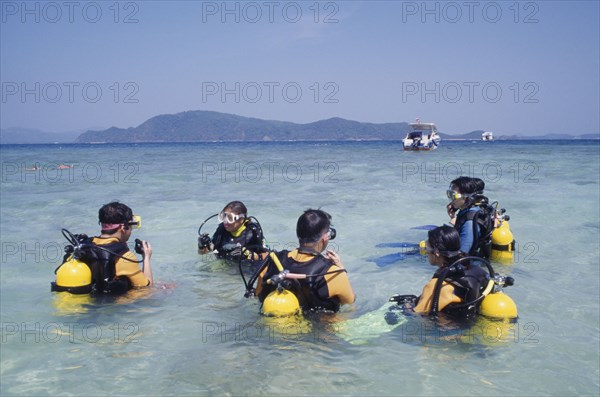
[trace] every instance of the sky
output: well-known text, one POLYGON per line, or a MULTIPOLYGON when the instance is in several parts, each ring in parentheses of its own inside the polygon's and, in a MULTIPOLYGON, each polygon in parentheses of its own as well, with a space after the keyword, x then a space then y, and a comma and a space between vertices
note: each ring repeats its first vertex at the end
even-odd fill
POLYGON ((1 128, 18 127, 57 132, 136 126, 157 115, 196 110, 208 110, 264 119, 307 123, 335 117, 371 123, 410 122, 419 117, 422 122, 435 122, 442 133, 457 134, 483 129, 501 135, 587 134, 600 132, 600 1, 156 1, 0 1, 0 36, 1 128))

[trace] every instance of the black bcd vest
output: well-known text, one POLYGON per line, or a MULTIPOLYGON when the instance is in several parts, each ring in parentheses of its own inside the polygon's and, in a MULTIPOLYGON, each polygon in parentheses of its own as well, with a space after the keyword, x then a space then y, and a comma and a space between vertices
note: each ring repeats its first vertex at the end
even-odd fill
MULTIPOLYGON (((306 262, 298 262, 288 257, 289 251, 281 251, 276 254, 285 270, 289 270, 290 273, 305 274, 310 276, 314 276, 299 280, 286 280, 288 289, 296 295, 303 310, 326 310, 336 312, 340 310, 340 304, 338 298, 329 298, 329 290, 324 275, 332 265, 330 261, 321 255, 317 255, 312 259, 306 262)), ((277 287, 264 282, 262 291, 259 295, 259 300, 262 302, 270 292, 274 291, 277 287)), ((263 280, 265 281, 279 273, 274 264, 270 264, 263 280)))

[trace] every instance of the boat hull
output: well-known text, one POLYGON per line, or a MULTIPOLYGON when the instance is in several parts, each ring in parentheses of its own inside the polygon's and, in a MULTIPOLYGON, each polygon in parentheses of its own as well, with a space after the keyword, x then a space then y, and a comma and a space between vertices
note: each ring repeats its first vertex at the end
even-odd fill
POLYGON ((409 141, 403 140, 403 147, 405 151, 429 151, 437 149, 438 146, 440 141, 438 140, 434 140, 426 142, 420 142, 416 144, 410 140, 409 141))
POLYGON ((437 149, 435 148, 437 147, 430 148, 426 147, 420 148, 416 148, 404 147, 404 151, 429 151, 437 149))

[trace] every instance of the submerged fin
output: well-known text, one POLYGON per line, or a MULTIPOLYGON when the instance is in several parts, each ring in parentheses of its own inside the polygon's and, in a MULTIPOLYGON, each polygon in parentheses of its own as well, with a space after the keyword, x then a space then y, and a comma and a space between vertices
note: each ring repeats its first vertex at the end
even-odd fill
POLYGON ((417 250, 419 249, 419 244, 417 243, 401 242, 392 242, 390 243, 381 243, 376 245, 375 247, 378 248, 413 248, 417 250))
POLYGON ((376 263, 378 267, 385 267, 406 259, 407 256, 419 254, 419 244, 415 243, 403 242, 393 242, 391 243, 381 243, 375 246, 378 248, 403 248, 402 252, 397 252, 385 255, 378 257, 373 257, 368 259, 368 261, 376 263))
POLYGON ((370 340, 390 332, 399 326, 407 322, 406 317, 399 311, 394 311, 398 305, 387 303, 378 309, 364 314, 357 318, 350 319, 336 323, 337 331, 337 335, 342 339, 354 345, 360 345, 367 344, 370 340))
POLYGON ((413 227, 410 229, 417 230, 432 230, 439 226, 436 225, 424 225, 420 226, 413 227))
POLYGON ((403 260, 407 257, 405 253, 398 252, 379 257, 373 258, 368 259, 368 261, 373 262, 375 262, 377 266, 381 267, 385 267, 391 265, 395 263, 403 260))

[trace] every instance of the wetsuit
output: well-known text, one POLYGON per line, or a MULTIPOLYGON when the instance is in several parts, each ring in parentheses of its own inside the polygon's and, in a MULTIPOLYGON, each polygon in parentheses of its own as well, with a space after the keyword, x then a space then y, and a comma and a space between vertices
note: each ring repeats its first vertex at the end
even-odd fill
MULTIPOLYGON (((290 289, 297 297, 303 310, 325 310, 337 312, 341 304, 354 303, 355 296, 349 281, 346 271, 333 264, 326 258, 319 254, 308 254, 296 251, 282 251, 276 254, 285 270, 298 274, 314 275, 316 276, 300 280, 285 280, 290 282, 290 289)), ((271 264, 259 275, 256 292, 261 302, 277 287, 265 284, 264 281, 279 273, 275 265, 271 264)))
POLYGON ((222 223, 218 227, 212 238, 212 242, 219 258, 226 259, 238 260, 242 255, 244 259, 259 259, 257 258, 252 258, 252 254, 266 252, 263 241, 263 235, 259 226, 255 222, 247 221, 239 229, 232 233, 228 232, 222 223))
POLYGON ((471 255, 475 254, 475 251, 477 247, 477 242, 479 238, 479 224, 473 225, 474 219, 480 210, 478 207, 474 206, 469 208, 460 210, 457 215, 456 221, 454 227, 459 232, 461 244, 460 250, 471 255))

